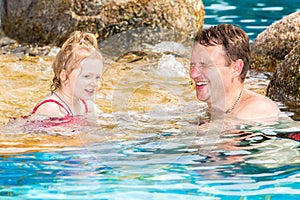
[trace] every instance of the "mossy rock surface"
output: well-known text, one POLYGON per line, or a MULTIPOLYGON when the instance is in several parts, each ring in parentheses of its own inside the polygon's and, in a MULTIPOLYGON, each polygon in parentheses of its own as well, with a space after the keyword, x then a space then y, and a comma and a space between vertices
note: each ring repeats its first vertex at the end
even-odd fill
POLYGON ((285 58, 277 67, 269 84, 267 90, 267 96, 275 100, 278 100, 282 102, 296 106, 300 106, 300 40, 296 46, 285 58))
POLYGON ((297 42, 300 38, 300 11, 298 11, 282 18, 282 19, 277 21, 272 24, 264 31, 258 35, 251 46, 251 52, 252 60, 251 69, 263 71, 269 71, 273 72, 278 64, 282 62, 287 54, 289 54, 292 49, 294 49, 297 42))
POLYGON ((5 34, 9 37, 16 40, 21 43, 26 43, 44 45, 52 44, 57 45, 61 45, 72 32, 76 30, 88 31, 95 34, 100 42, 107 38, 116 34, 136 29, 147 29, 147 33, 152 34, 152 41, 160 41, 160 35, 157 39, 155 34, 162 32, 168 32, 172 35, 172 39, 179 42, 193 38, 194 34, 203 27, 204 15, 203 1, 187 0, 96 0, 92 1, 86 0, 2 0, 1 17, 2 15, 2 27, 5 34))

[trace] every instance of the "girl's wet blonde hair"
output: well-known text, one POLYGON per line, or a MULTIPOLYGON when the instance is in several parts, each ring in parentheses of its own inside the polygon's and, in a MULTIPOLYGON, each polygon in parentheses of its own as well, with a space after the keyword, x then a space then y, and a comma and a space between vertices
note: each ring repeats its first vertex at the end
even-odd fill
POLYGON ((61 87, 62 83, 60 77, 61 71, 66 70, 67 77, 72 71, 72 70, 76 69, 82 61, 88 57, 97 58, 104 60, 98 48, 98 43, 97 39, 94 34, 79 31, 75 31, 65 42, 62 46, 53 63, 52 67, 54 75, 50 89, 53 91, 61 87))

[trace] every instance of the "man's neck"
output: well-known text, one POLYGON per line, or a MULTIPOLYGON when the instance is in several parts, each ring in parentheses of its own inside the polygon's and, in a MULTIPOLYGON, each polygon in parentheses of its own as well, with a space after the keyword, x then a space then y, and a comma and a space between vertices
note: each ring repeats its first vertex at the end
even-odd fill
POLYGON ((244 84, 240 83, 239 84, 235 84, 235 86, 233 86, 228 90, 223 92, 223 95, 220 91, 221 95, 218 95, 218 98, 215 98, 209 103, 208 104, 211 111, 212 112, 222 113, 228 114, 234 112, 238 106, 240 101, 241 101, 243 94, 243 90, 244 84))

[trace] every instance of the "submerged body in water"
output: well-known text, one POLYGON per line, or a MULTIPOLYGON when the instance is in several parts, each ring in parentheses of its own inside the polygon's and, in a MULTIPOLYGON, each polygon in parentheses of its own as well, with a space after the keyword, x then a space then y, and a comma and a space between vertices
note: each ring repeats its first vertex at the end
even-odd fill
MULTIPOLYGON (((2 130, 0 136, 1 171, 10 175, 9 181, 4 175, 0 180, 6 183, 6 190, 2 188, 2 195, 7 194, 7 187, 14 191, 12 195, 32 196, 32 190, 39 191, 35 196, 45 195, 52 192, 63 193, 64 197, 69 198, 82 197, 105 198, 118 197, 128 199, 136 199, 146 195, 150 198, 159 196, 169 199, 180 197, 186 199, 209 199, 213 196, 223 199, 230 198, 242 198, 249 196, 259 199, 280 196, 284 195, 292 199, 298 197, 300 193, 298 185, 299 181, 299 142, 285 136, 300 131, 300 127, 291 121, 281 121, 268 125, 242 123, 233 130, 229 128, 221 131, 229 122, 214 124, 207 118, 201 118, 205 123, 199 126, 198 122, 199 117, 190 117, 192 113, 185 115, 175 108, 171 113, 155 112, 119 112, 111 115, 105 114, 97 118, 107 122, 118 121, 114 126, 80 126, 79 133, 71 135, 64 135, 57 125, 47 132, 29 132, 25 134, 19 133, 5 134, 2 130)), ((65 130, 67 129, 62 123, 61 128, 65 130)))

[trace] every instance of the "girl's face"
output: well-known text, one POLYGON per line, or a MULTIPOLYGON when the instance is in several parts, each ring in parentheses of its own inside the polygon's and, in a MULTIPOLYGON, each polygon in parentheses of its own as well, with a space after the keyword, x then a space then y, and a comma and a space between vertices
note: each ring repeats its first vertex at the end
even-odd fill
POLYGON ((71 92, 72 93, 74 97, 87 100, 90 99, 94 98, 96 91, 100 88, 101 80, 103 69, 103 65, 102 60, 95 58, 89 58, 89 57, 85 59, 80 63, 80 66, 73 70, 69 76, 69 84, 71 92))

